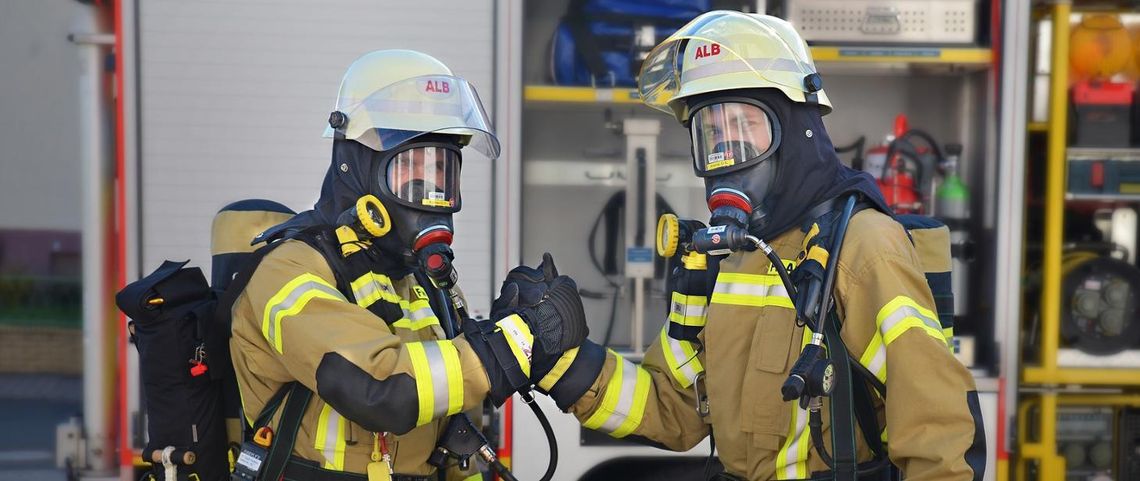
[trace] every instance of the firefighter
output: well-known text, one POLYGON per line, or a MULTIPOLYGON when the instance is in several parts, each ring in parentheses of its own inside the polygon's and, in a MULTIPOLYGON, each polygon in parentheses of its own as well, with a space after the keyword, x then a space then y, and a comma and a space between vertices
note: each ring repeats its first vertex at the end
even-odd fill
MULTIPOLYGON (((981 480, 985 461, 984 436, 973 378, 951 353, 948 335, 934 313, 935 305, 914 246, 901 225, 892 218, 870 176, 840 165, 821 118, 832 110, 806 44, 786 21, 768 16, 718 11, 699 16, 659 45, 644 62, 638 85, 645 103, 670 114, 691 131, 695 174, 704 180, 713 223, 735 221, 770 246, 788 268, 802 262, 814 232, 808 227, 837 200, 856 194, 869 206, 850 218, 837 268, 834 292, 845 347, 886 390, 872 401, 890 459, 908 480, 981 480)), ((764 251, 744 249, 720 258, 716 278, 702 279, 701 269, 713 270, 713 256, 705 267, 696 258, 677 274, 668 321, 640 364, 588 341, 563 355, 537 385, 586 427, 624 438, 678 451, 688 450, 712 434, 725 471, 718 479, 831 479, 830 469, 810 439, 806 409, 799 403, 782 399, 781 387, 812 333, 797 321, 792 297, 764 251)), ((869 464, 873 456, 866 439, 856 439, 856 461, 869 464)), ((512 312, 509 302, 497 302, 492 312, 512 312)), ((824 419, 822 438, 830 440, 830 419, 824 419)), ((881 470, 860 479, 885 479, 881 470)), ((540 281, 526 288, 542 290, 540 281)))
MULTIPOLYGON (((426 463, 449 417, 479 408, 487 397, 498 406, 528 378, 531 362, 551 364, 566 348, 580 344, 587 332, 581 308, 551 298, 577 300, 573 280, 552 275, 543 279, 554 286, 498 321, 479 325, 466 318, 446 326, 444 312, 456 312, 425 275, 424 251, 440 255, 426 264, 451 261, 452 217, 461 207, 459 179, 462 157, 496 159, 500 148, 473 87, 433 57, 410 50, 383 50, 362 56, 345 72, 325 136, 332 139, 332 159, 314 208, 260 234, 254 241, 271 246, 233 306, 231 352, 247 424, 253 430, 273 434, 270 444, 291 454, 283 468, 284 479, 313 480, 434 479, 438 469, 426 463), (562 319, 576 319, 577 325, 563 328, 562 319), (448 331, 466 331, 449 340, 448 331)), ((448 471, 449 479, 478 478, 479 473, 448 471)), ((550 260, 541 270, 554 271, 550 260)))

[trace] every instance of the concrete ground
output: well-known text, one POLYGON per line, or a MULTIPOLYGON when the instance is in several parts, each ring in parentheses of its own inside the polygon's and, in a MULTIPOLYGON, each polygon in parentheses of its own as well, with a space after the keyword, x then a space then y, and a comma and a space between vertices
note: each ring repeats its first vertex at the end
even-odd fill
POLYGON ((0 374, 0 481, 64 481, 66 477, 63 471, 55 467, 55 438, 56 426, 73 416, 78 416, 82 410, 82 383, 80 377, 27 374, 0 374))

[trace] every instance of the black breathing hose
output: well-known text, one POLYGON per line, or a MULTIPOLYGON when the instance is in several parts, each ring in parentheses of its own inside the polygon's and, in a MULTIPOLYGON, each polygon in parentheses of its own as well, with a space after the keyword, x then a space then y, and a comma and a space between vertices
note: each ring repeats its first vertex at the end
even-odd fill
POLYGON ((553 477, 556 469, 558 458, 558 448, 555 435, 548 419, 545 414, 533 400, 527 403, 538 419, 543 429, 549 445, 550 458, 547 469, 540 481, 550 481, 553 477))
MULTIPOLYGON (((520 392, 539 421, 547 438, 550 451, 550 458, 547 469, 540 481, 551 481, 556 470, 558 457, 558 450, 556 438, 549 420, 530 394, 520 392)), ((466 309, 457 306, 450 301, 450 290, 435 288, 434 283, 430 281, 425 283, 423 279, 418 279, 420 283, 434 288, 441 308, 445 334, 450 339, 456 337, 452 313, 463 317, 467 315, 466 309)), ((509 469, 502 464, 489 446, 484 446, 488 451, 482 455, 492 469, 502 478, 507 481, 517 481, 509 469)), ((430 278, 425 272, 424 277, 430 278)), ((461 413, 457 416, 466 416, 461 413)))

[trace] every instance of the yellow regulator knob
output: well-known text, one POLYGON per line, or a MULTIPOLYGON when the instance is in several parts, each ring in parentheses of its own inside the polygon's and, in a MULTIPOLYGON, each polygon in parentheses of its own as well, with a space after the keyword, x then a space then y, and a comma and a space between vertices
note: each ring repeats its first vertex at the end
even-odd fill
POLYGON ((369 194, 359 198, 356 204, 356 209, 357 217, 361 225, 367 233, 377 238, 384 236, 391 230, 392 225, 389 213, 379 199, 373 195, 369 194))
POLYGON ((678 218, 675 214, 667 213, 659 217, 656 230, 656 250, 659 255, 666 258, 670 258, 676 254, 679 241, 679 222, 678 218))

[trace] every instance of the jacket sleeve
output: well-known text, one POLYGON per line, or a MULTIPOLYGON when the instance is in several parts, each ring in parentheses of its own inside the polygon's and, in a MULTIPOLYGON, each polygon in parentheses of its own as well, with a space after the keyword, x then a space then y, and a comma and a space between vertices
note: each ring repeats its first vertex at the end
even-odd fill
POLYGON ((843 336, 852 352, 888 388, 885 401, 886 437, 890 460, 903 470, 906 479, 913 481, 965 481, 983 479, 985 460, 985 440, 976 390, 971 374, 952 354, 947 337, 933 309, 934 303, 929 288, 902 231, 895 239, 890 236, 878 240, 877 253, 855 271, 843 273, 849 280, 840 294, 844 316, 843 336), (857 346, 867 346, 860 353, 857 346))
POLYGON ((264 347, 292 378, 315 392, 333 408, 350 420, 374 432, 405 433, 415 427, 479 405, 487 393, 488 383, 482 364, 464 339, 404 342, 377 316, 350 302, 336 289, 333 274, 324 259, 314 250, 300 242, 290 241, 263 259, 236 307, 249 309, 251 321, 259 324, 262 339, 249 342, 264 347))
POLYGON ((705 296, 686 296, 674 293, 670 319, 647 351, 641 363, 635 363, 610 350, 588 341, 576 350, 567 352, 546 378, 539 382, 539 390, 548 389, 560 407, 573 413, 586 428, 602 431, 616 438, 625 438, 670 450, 683 451, 692 448, 707 436, 709 431, 705 419, 696 411, 697 401, 693 383, 704 383, 697 378, 704 372, 697 342, 670 337, 670 325, 676 335, 679 329, 675 324, 698 328, 704 325, 705 296))

